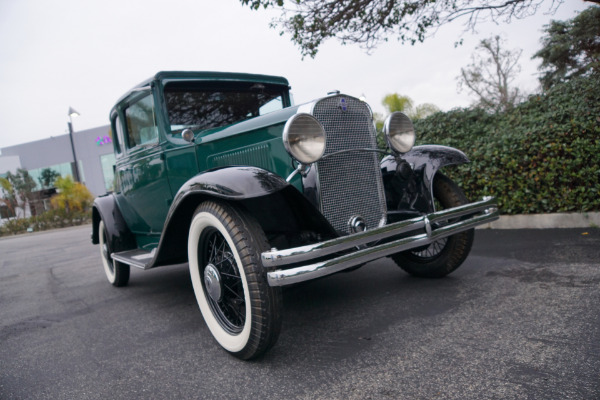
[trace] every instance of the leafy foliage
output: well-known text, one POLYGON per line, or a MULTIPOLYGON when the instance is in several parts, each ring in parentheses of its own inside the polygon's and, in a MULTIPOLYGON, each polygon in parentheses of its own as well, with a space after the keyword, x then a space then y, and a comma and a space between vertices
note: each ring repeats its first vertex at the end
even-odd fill
POLYGON ((409 116, 413 121, 425 118, 436 113, 441 110, 435 105, 431 103, 422 103, 424 104, 417 105, 414 109, 409 115, 409 116))
POLYGON ((398 111, 405 112, 405 113, 409 111, 413 108, 413 102, 411 98, 407 96, 400 95, 396 93, 386 95, 382 101, 382 103, 388 112, 390 113, 398 111))
POLYGON ((83 211, 75 211, 67 212, 63 209, 52 209, 41 214, 27 218, 11 219, 6 221, 0 228, 0 236, 13 235, 27 232, 28 230, 39 231, 60 228, 85 224, 91 222, 91 213, 89 210, 83 211))
POLYGON ((415 122, 419 144, 429 143, 446 145, 463 150, 472 159, 470 163, 447 172, 459 183, 471 199, 491 194, 499 199, 502 212, 508 214, 579 211, 600 211, 600 166, 598 161, 600 152, 600 76, 596 74, 589 77, 581 77, 555 86, 542 95, 530 96, 529 100, 504 113, 491 114, 481 109, 458 109, 444 113, 438 113, 428 118, 415 122))
POLYGON ((461 74, 459 78, 459 87, 465 86, 479 97, 475 105, 492 112, 505 111, 511 108, 520 101, 522 97, 518 88, 513 86, 512 83, 520 71, 520 67, 518 63, 522 50, 503 50, 503 40, 498 36, 481 41, 472 57, 472 62, 467 68, 461 68, 461 74))
MULTIPOLYGON (((388 114, 395 112, 402 112, 408 115, 413 121, 416 120, 421 119, 440 111, 438 107, 430 103, 424 103, 415 107, 412 99, 408 96, 400 95, 396 93, 392 93, 385 96, 382 103, 388 114)), ((382 134, 385 116, 375 112, 374 117, 377 132, 378 132, 377 140, 378 148, 385 150, 387 146, 386 140, 383 133, 382 134)))
POLYGON ((93 201, 93 196, 85 186, 78 182, 74 182, 68 174, 65 178, 59 177, 56 179, 55 184, 58 194, 51 199, 51 203, 55 208, 64 209, 67 213, 71 211, 82 211, 88 209, 93 201))
POLYGON ((6 174, 6 178, 3 178, 0 184, 2 187, 4 202, 14 214, 17 207, 21 207, 23 210, 29 203, 32 215, 36 215, 36 210, 34 204, 34 200, 33 191, 37 185, 27 170, 18 168, 14 174, 9 171, 6 174))
POLYGON ((83 184, 73 181, 70 175, 64 178, 58 177, 55 182, 55 186, 59 193, 51 198, 52 209, 43 213, 26 218, 19 218, 6 221, 0 228, 0 236, 5 235, 23 233, 30 229, 37 231, 76 225, 87 223, 91 220, 91 214, 90 209, 93 199, 93 197, 89 191, 83 184))
POLYGON ((8 214, 14 216, 17 206, 18 208, 18 203, 15 190, 13 186, 9 180, 5 178, 0 177, 0 187, 2 194, 1 199, 0 197, 0 202, 8 208, 8 214))
POLYGON ((413 101, 409 96, 400 95, 396 93, 392 93, 385 96, 381 103, 389 114, 396 112, 402 112, 408 115, 412 120, 422 119, 439 111, 439 108, 433 104, 429 103, 425 103, 415 106, 413 101))
POLYGON ((553 21, 544 27, 546 34, 541 40, 543 47, 532 58, 542 58, 542 63, 539 68, 542 73, 540 81, 545 90, 556 84, 577 76, 587 75, 600 72, 600 7, 591 7, 584 10, 576 17, 567 21, 553 21))
POLYGON ((44 168, 41 172, 39 177, 38 180, 42 188, 45 189, 53 187, 54 182, 56 178, 60 177, 60 174, 54 170, 50 168, 44 168))
MULTIPOLYGON (((474 29, 478 23, 483 21, 508 22, 513 18, 524 18, 536 13, 543 3, 549 4, 543 0, 451 0, 401 1, 377 0, 239 0, 243 4, 255 10, 263 8, 279 8, 282 12, 282 16, 273 22, 272 26, 279 26, 292 35, 292 41, 300 47, 303 56, 315 57, 321 44, 329 38, 336 38, 344 44, 355 43, 369 50, 393 36, 403 43, 413 44, 424 41, 428 34, 440 26, 458 19, 463 20, 468 29, 474 29)), ((552 0, 548 11, 553 12, 562 4, 564 0, 552 0)), ((588 0, 597 4, 600 0, 588 0)))

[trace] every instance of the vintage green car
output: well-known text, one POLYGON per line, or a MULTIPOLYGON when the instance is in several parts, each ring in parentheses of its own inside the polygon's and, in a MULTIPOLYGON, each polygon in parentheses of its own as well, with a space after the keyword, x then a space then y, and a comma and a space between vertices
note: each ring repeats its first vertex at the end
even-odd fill
POLYGON ((460 266, 470 251, 476 226, 498 219, 498 209, 493 197, 470 203, 457 185, 439 171, 441 167, 469 162, 461 150, 435 145, 416 146, 413 123, 404 113, 391 113, 383 127, 389 150, 378 150, 372 109, 362 100, 335 92, 304 105, 292 105, 289 82, 283 77, 236 73, 204 72, 160 72, 122 96, 110 113, 116 159, 114 192, 99 197, 94 201, 92 242, 99 245, 106 277, 115 286, 127 285, 131 266, 146 269, 188 262, 197 302, 212 335, 225 350, 245 360, 262 354, 276 343, 282 322, 282 287, 354 268, 381 257, 390 257, 408 273, 423 277, 443 277, 460 266))

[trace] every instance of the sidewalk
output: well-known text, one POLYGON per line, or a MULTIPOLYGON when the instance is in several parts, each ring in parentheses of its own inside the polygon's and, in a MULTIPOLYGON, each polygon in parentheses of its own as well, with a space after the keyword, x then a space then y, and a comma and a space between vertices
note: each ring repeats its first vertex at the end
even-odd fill
POLYGON ((581 228, 600 227, 600 212, 590 212, 586 213, 564 213, 544 214, 522 215, 502 215, 499 220, 478 227, 478 229, 536 229, 559 228, 581 228))

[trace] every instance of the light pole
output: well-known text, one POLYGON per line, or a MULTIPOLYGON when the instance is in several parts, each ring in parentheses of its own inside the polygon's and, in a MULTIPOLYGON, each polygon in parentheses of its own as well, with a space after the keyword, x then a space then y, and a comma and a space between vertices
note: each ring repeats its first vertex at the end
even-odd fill
POLYGON ((75 149, 73 137, 73 131, 72 118, 81 115, 71 107, 69 107, 68 116, 69 116, 69 120, 68 124, 70 141, 71 145, 74 164, 73 168, 74 178, 74 182, 80 182, 80 178, 77 159, 75 149))

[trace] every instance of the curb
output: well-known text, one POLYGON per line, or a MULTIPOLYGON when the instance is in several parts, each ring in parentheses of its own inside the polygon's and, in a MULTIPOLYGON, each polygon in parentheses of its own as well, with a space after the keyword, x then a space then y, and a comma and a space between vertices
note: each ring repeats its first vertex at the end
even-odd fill
POLYGON ((70 230, 88 226, 91 234, 91 227, 92 223, 90 222, 84 224, 64 227, 56 228, 45 230, 21 233, 12 235, 8 235, 0 236, 0 240, 5 240, 13 238, 16 238, 24 236, 32 236, 44 234, 49 233, 56 231, 70 230))
POLYGON ((600 227, 600 212, 588 212, 584 213, 565 213, 543 214, 521 215, 501 215, 499 220, 480 226, 476 229, 539 229, 562 228, 581 228, 600 227))
MULTIPOLYGON (((583 213, 564 213, 542 214, 516 215, 503 215, 496 221, 476 227, 475 229, 534 229, 579 228, 600 228, 600 212, 587 212, 583 213)), ((1 236, 0 240, 30 235, 46 233, 53 230, 43 231, 13 235, 1 236)), ((70 229, 92 224, 83 224, 83 225, 61 228, 56 229, 70 229)))

